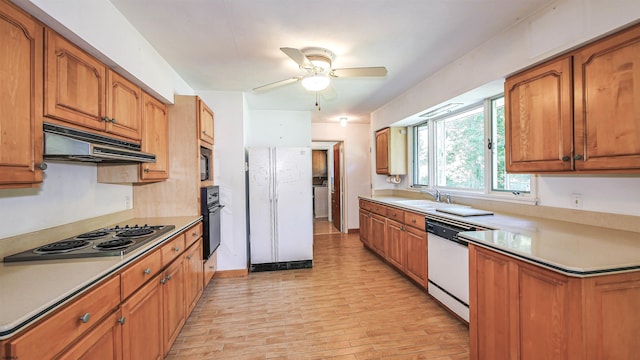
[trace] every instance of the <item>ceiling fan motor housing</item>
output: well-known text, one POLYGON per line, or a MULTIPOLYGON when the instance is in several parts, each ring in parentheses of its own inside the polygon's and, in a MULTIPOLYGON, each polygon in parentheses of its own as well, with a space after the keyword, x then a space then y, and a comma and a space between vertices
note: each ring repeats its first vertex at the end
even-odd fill
POLYGON ((332 63, 335 57, 335 54, 327 49, 315 47, 307 48, 301 50, 302 52, 313 65, 313 67, 311 68, 301 66, 302 69, 312 72, 317 73, 328 73, 331 69, 332 63))

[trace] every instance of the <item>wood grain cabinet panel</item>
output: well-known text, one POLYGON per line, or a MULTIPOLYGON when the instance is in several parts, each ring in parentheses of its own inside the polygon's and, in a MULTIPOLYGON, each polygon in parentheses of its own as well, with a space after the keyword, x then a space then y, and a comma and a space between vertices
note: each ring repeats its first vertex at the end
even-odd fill
POLYGON ((361 241, 365 246, 370 246, 369 240, 370 234, 371 212, 365 210, 361 208, 359 212, 359 236, 361 241))
POLYGON ((107 82, 108 86, 106 115, 109 120, 105 122, 107 132, 122 136, 131 139, 141 141, 142 115, 142 90, 137 86, 113 71, 109 70, 107 73, 107 82))
POLYGON ((134 292, 160 272, 162 265, 162 257, 160 251, 154 251, 154 252, 145 257, 134 264, 128 267, 121 274, 122 299, 126 299, 134 292))
POLYGON ((573 115, 571 57, 565 57, 542 65, 507 79, 505 83, 505 134, 507 146, 505 153, 507 172, 535 172, 571 170, 573 162, 572 154, 573 144, 573 115))
POLYGON ((187 316, 191 313, 201 296, 203 291, 203 257, 202 240, 201 238, 189 248, 185 254, 184 258, 185 272, 185 291, 187 311, 187 316))
POLYGON ((574 73, 576 106, 575 117, 575 170, 595 170, 640 169, 640 26, 636 26, 581 49, 574 54, 574 73))
POLYGON ((163 290, 161 280, 164 279, 164 274, 159 274, 153 279, 141 288, 132 296, 121 305, 122 315, 125 319, 122 329, 123 341, 123 360, 150 359, 159 360, 164 358, 163 325, 163 290))
POLYGON ((380 130, 375 133, 376 153, 376 174, 389 174, 389 154, 388 150, 389 144, 389 127, 384 129, 380 130))
POLYGON ((370 241, 373 250, 383 257, 385 256, 386 228, 386 219, 378 214, 372 214, 371 218, 370 229, 371 232, 370 241))
POLYGON ((420 285, 425 288, 427 287, 428 278, 427 273, 427 234, 425 231, 409 227, 406 228, 405 236, 406 248, 405 273, 420 285))
POLYGON ((105 319, 85 336, 59 357, 60 360, 118 360, 122 359, 122 319, 120 311, 116 311, 105 319))
POLYGON ((141 164, 140 180, 145 181, 155 181, 166 180, 169 176, 168 129, 168 118, 166 105, 147 94, 143 92, 142 98, 143 100, 143 136, 141 145, 142 151, 154 154, 156 155, 156 162, 141 164))
POLYGON ((43 173, 38 167, 42 162, 42 112, 43 64, 43 28, 39 23, 7 2, 3 0, 0 4, 0 170, 0 188, 11 187, 31 187, 42 181, 43 173))
POLYGON ((404 272, 405 266, 405 253, 406 249, 405 238, 405 226, 401 223, 387 218, 386 227, 386 232, 387 240, 386 238, 385 258, 394 266, 398 269, 404 272))
POLYGON ((162 289, 163 297, 163 323, 164 355, 167 354, 183 326, 186 320, 186 312, 187 308, 186 304, 185 287, 185 272, 183 260, 181 259, 173 262, 164 272, 164 281, 162 289))
POLYGON ((91 328, 120 304, 120 276, 115 276, 87 293, 77 300, 57 312, 39 325, 10 341, 9 345, 11 349, 9 355, 18 359, 41 359, 48 358, 55 354, 59 354, 65 347, 88 332, 91 328))
POLYGON ((203 227, 202 222, 199 222, 199 223, 191 227, 184 232, 185 234, 185 247, 188 248, 194 243, 202 237, 203 233, 203 227))
POLYGON ((214 112, 198 97, 198 122, 199 126, 200 140, 210 145, 214 145, 214 112))
POLYGON ((376 151, 376 173, 384 175, 405 175, 407 172, 407 143, 406 128, 402 127, 392 127, 379 130, 375 133, 376 151))

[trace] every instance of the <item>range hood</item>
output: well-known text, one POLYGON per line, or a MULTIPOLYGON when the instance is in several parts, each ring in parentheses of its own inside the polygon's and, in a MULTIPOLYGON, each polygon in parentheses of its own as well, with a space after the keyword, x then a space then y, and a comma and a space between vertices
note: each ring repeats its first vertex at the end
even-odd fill
POLYGON ((156 158, 154 154, 142 152, 139 144, 129 142, 100 135, 49 123, 43 123, 44 137, 43 136, 44 147, 44 158, 52 160, 79 161, 83 162, 106 163, 140 163, 155 162, 156 158))

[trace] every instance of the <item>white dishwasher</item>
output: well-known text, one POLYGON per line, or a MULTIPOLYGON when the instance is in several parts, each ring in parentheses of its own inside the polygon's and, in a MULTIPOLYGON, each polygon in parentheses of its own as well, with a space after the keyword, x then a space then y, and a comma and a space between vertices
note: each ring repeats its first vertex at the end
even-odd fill
POLYGON ((468 243, 464 240, 457 237, 458 232, 477 230, 473 226, 464 227, 460 224, 453 224, 427 218, 426 225, 428 236, 428 293, 439 301, 445 306, 462 318, 469 322, 469 284, 468 243))

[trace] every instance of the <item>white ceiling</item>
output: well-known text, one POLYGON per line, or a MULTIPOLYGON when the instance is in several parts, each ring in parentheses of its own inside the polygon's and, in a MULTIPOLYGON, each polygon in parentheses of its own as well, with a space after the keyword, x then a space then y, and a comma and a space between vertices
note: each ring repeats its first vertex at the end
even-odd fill
POLYGON ((194 90, 245 91, 249 108, 265 110, 311 110, 313 121, 337 121, 339 116, 349 116, 350 121, 368 122, 370 113, 449 63, 483 43, 494 35, 548 4, 549 0, 259 0, 110 0, 194 90), (303 74, 296 64, 280 51, 280 47, 323 47, 335 52, 334 68, 386 66, 389 74, 382 78, 333 78, 330 94, 320 97, 320 112, 315 107, 315 94, 304 90, 299 82, 265 92, 253 93, 252 88, 303 74))

